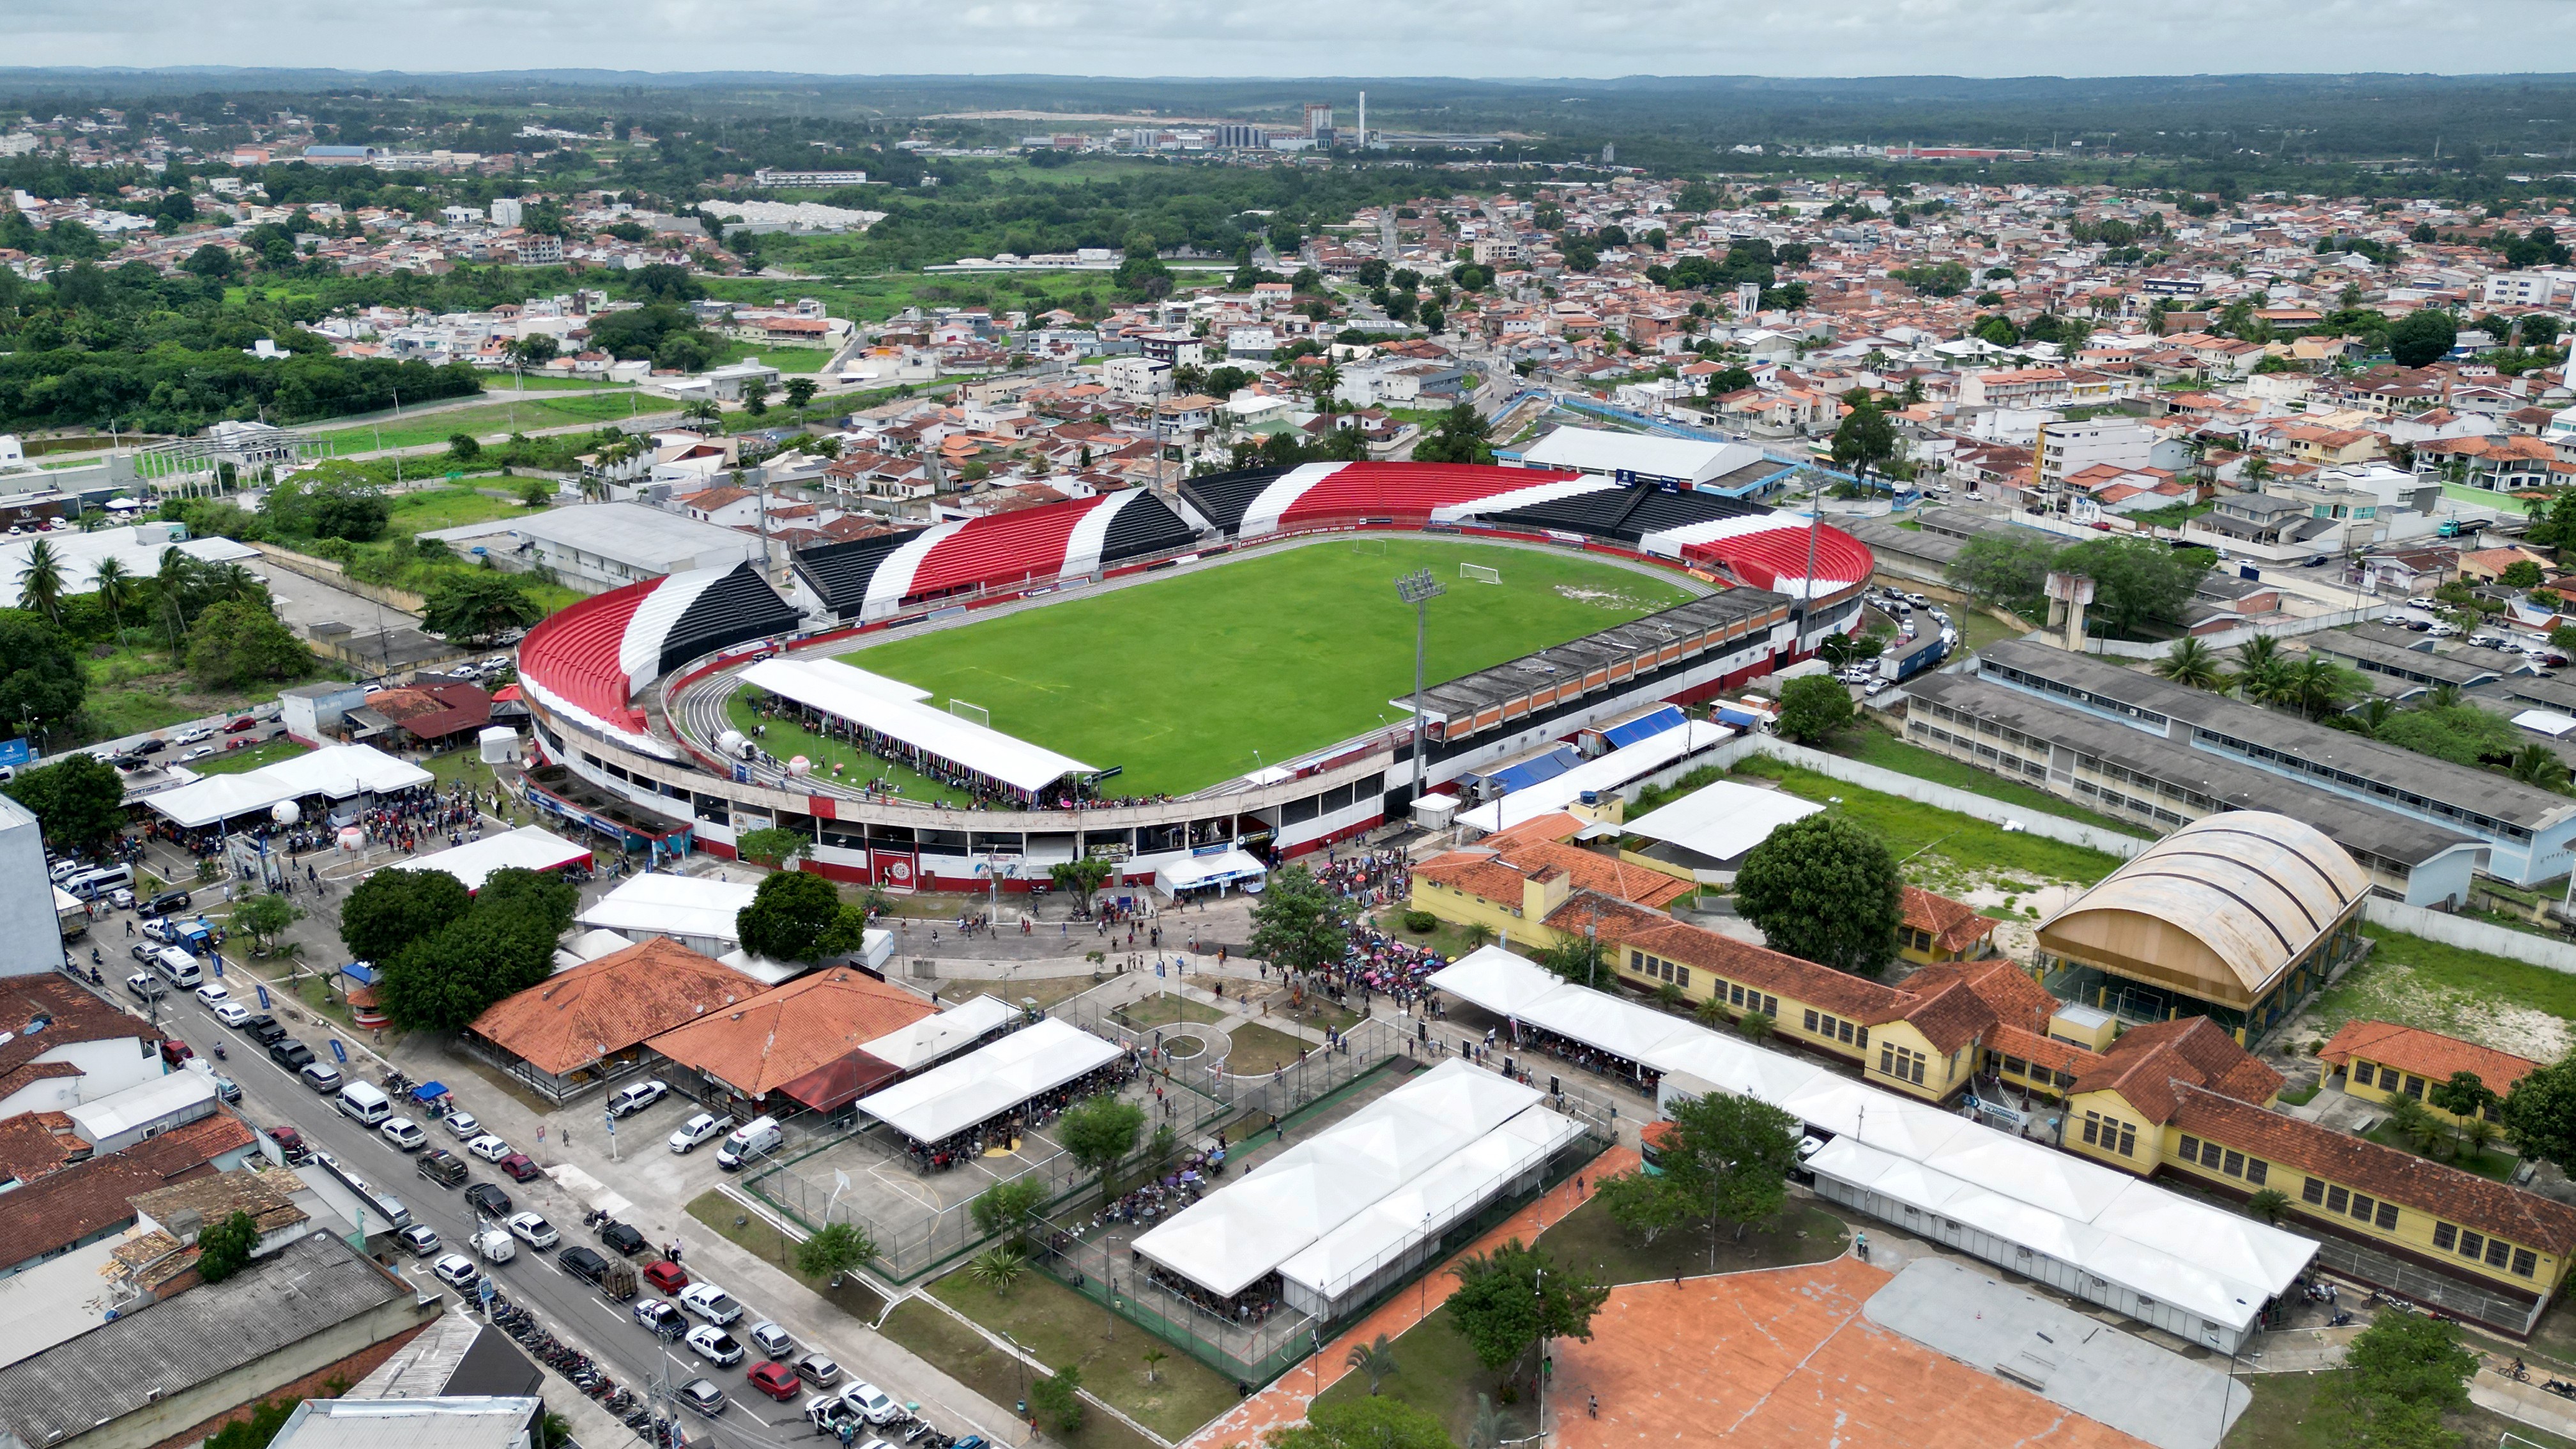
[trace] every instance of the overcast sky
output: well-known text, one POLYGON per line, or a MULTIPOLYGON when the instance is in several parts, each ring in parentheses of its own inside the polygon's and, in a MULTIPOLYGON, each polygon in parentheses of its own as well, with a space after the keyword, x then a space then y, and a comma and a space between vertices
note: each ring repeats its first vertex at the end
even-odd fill
POLYGON ((1600 0, 1305 0, 1292 6, 1173 0, 975 0, 962 4, 865 0, 454 0, 8 0, 0 5, 0 64, 322 66, 363 70, 468 71, 587 67, 675 72, 717 69, 877 74, 1043 73, 1148 76, 1431 75, 1477 77, 1672 75, 2092 75, 2380 71, 2478 73, 2523 69, 2576 70, 2576 0, 2312 0, 2282 5, 2239 0, 1600 0))

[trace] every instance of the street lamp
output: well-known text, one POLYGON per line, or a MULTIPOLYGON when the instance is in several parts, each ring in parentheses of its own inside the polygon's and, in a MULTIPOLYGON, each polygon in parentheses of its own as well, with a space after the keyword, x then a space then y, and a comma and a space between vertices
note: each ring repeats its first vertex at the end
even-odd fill
POLYGON ((1429 601, 1445 593, 1445 588, 1426 567, 1396 578, 1395 583, 1400 600, 1417 609, 1416 676, 1414 694, 1413 746, 1414 770, 1413 798, 1418 801, 1425 791, 1427 768, 1424 704, 1424 677, 1427 631, 1427 606, 1429 601))

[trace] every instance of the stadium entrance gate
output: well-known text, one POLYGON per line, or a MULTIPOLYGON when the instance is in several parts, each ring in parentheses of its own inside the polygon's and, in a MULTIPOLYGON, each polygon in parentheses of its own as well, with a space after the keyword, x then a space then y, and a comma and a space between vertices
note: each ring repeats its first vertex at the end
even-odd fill
POLYGON ((915 889, 918 883, 917 853, 876 849, 871 852, 873 884, 889 890, 904 891, 915 889))

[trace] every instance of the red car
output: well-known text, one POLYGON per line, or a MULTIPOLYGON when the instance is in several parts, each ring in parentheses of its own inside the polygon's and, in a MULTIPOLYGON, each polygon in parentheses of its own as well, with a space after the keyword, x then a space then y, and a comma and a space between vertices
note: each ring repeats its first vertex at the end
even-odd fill
POLYGON ((183 1041, 173 1038, 162 1041, 160 1050, 165 1063, 170 1066, 176 1067, 194 1055, 193 1050, 183 1041))
POLYGON ((641 1276, 658 1291, 667 1295, 675 1295, 690 1284, 691 1278, 679 1265, 665 1260, 656 1260, 647 1265, 641 1276))
POLYGON ((269 1137, 277 1143, 288 1165, 300 1165, 311 1161, 311 1153, 294 1127, 280 1126, 268 1130, 269 1137))
POLYGON ((521 1153, 511 1153, 496 1164, 500 1170, 517 1182, 527 1182, 542 1175, 540 1170, 529 1157, 521 1153))
POLYGON ((774 1361, 764 1361, 754 1366, 746 1375, 750 1386, 781 1402, 793 1401, 800 1393, 800 1380, 792 1366, 774 1361))
POLYGON ((256 728, 259 721, 252 717, 245 716, 233 720, 225 726, 224 733, 233 734, 256 728))

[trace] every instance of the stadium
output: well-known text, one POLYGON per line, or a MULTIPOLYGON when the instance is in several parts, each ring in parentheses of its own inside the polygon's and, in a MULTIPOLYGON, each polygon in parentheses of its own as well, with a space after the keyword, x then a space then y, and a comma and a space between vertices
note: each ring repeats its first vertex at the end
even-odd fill
POLYGON ((1420 755, 1427 790, 1658 702, 1700 700, 1803 658, 1826 633, 1853 627, 1873 559, 1848 533, 1717 493, 1531 468, 1352 462, 1222 474, 800 551, 772 578, 751 563, 662 577, 585 599, 537 625, 520 647, 520 680, 534 723, 533 799, 562 819, 639 850, 732 852, 742 833, 779 827, 813 839, 806 869, 901 890, 1024 887, 1055 863, 1087 856, 1117 862, 1123 880, 1174 888, 1256 878, 1265 862, 1313 850, 1407 813, 1415 797, 1414 607, 1396 595, 1396 575, 1426 573, 1447 591, 1429 602, 1420 755))

